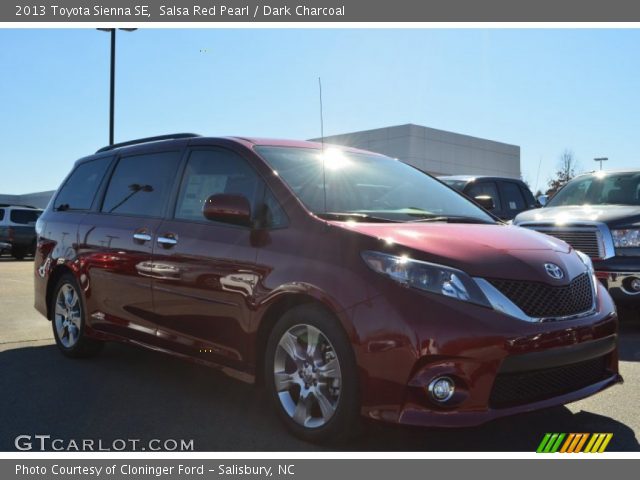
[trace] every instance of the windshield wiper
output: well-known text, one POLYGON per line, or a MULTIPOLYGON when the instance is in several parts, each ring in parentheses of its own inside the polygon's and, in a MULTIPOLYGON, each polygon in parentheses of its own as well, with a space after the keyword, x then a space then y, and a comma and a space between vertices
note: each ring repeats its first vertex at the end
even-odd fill
MULTIPOLYGON (((449 216, 426 216, 415 220, 409 220, 405 222, 410 223, 418 222, 421 223, 435 222, 458 223, 483 224, 493 224, 498 222, 486 220, 480 218, 467 216, 457 216, 453 215, 449 216)), ((412 216, 415 214, 411 214, 412 216)))
POLYGON ((366 222, 368 221, 380 223, 399 223, 400 221, 382 217, 377 217, 362 213, 350 212, 323 212, 314 214, 323 219, 334 220, 343 220, 362 221, 366 222))

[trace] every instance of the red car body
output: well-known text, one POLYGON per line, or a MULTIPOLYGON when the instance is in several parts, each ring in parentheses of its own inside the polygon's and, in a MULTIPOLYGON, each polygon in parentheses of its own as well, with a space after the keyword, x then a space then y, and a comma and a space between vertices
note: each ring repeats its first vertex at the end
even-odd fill
POLYGON ((225 147, 247 159, 265 181, 288 216, 287 227, 270 229, 233 228, 215 223, 178 221, 168 216, 144 219, 98 212, 97 207, 84 211, 57 211, 50 205, 38 221, 38 243, 35 261, 35 308, 50 319, 52 287, 64 272, 71 272, 82 289, 88 315, 85 334, 96 339, 129 342, 214 367, 250 383, 260 376, 267 335, 281 314, 296 304, 315 303, 330 312, 347 333, 358 365, 361 413, 369 418, 405 424, 429 426, 466 426, 479 424, 498 417, 562 404, 586 397, 619 382, 616 309, 604 287, 590 277, 595 293, 593 309, 586 315, 555 321, 522 321, 497 310, 409 288, 373 271, 362 259, 361 252, 376 251, 447 266, 467 272, 468 276, 562 287, 585 271, 585 266, 568 244, 532 231, 500 224, 412 223, 381 223, 327 220, 311 213, 254 149, 260 145, 319 148, 318 144, 237 138, 194 138, 126 147, 97 154, 117 159, 120 154, 153 150, 225 147), (428 393, 429 382, 441 375, 455 380, 455 395, 447 405, 435 403, 428 393), (172 234, 180 242, 167 248, 152 241, 139 244, 131 236, 138 231, 153 237, 172 234), (550 279, 543 266, 551 261, 568 273, 563 280, 550 279))

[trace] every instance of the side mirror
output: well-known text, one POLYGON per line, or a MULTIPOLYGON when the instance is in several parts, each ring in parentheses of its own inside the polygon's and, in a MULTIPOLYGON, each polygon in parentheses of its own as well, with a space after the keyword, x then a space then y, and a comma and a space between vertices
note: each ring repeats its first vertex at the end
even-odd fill
POLYGON ((537 197, 537 201, 540 206, 544 207, 548 201, 548 195, 541 195, 537 197))
POLYGON ((248 199, 244 195, 228 194, 216 194, 208 197, 203 206, 203 216, 209 220, 248 226, 251 220, 251 207, 248 199))
POLYGON ((493 200, 491 196, 485 195, 482 195, 474 197, 474 199, 480 206, 489 211, 494 209, 495 205, 493 200))

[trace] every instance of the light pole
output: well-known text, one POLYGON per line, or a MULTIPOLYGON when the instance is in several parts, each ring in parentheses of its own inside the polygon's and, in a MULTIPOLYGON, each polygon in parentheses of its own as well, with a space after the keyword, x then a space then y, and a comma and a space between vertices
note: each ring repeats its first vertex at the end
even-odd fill
POLYGON ((597 157, 599 158, 594 158, 594 162, 595 161, 600 163, 600 170, 602 170, 602 164, 603 162, 608 160, 608 157, 597 157))
MULTIPOLYGON (((110 62, 110 102, 109 125, 109 145, 114 145, 114 124, 115 102, 115 67, 116 45, 116 28, 99 28, 100 31, 110 32, 111 45, 110 62)), ((136 28, 121 28, 120 30, 131 32, 137 30, 136 28)))

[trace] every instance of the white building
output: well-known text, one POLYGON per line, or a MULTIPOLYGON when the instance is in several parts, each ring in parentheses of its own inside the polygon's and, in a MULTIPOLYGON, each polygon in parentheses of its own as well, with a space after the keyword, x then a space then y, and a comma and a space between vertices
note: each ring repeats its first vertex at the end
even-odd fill
POLYGON ((0 204, 28 205, 31 206, 44 209, 55 192, 53 189, 52 191, 38 192, 34 193, 17 195, 5 194, 0 194, 0 204))
POLYGON ((434 175, 484 175, 520 178, 520 147, 504 143, 421 126, 411 124, 401 125, 324 137, 324 141, 328 143, 359 148, 391 156, 434 175))

